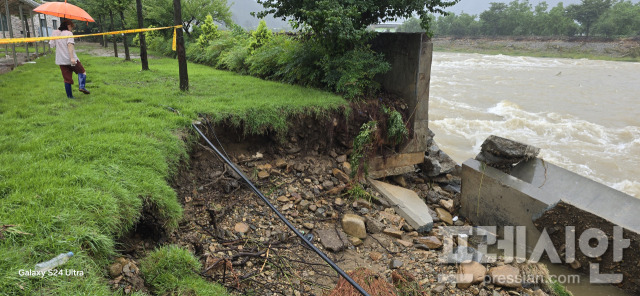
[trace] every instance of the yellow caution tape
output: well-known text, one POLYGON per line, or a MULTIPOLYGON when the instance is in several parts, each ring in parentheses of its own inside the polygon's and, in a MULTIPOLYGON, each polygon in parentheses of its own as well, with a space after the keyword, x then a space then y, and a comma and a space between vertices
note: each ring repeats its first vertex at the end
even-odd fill
POLYGON ((102 33, 86 34, 82 35, 66 36, 42 37, 20 38, 14 38, 0 39, 0 45, 5 44, 11 44, 26 43, 43 41, 64 39, 73 38, 78 38, 94 36, 112 35, 136 33, 174 28, 173 45, 172 47, 175 52, 176 48, 176 28, 182 28, 182 25, 175 26, 163 27, 155 28, 151 28, 135 29, 116 31, 102 33))

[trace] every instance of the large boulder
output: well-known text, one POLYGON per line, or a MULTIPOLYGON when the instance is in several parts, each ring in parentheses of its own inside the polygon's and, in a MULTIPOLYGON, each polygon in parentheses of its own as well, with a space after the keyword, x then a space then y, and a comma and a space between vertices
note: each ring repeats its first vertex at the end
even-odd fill
POLYGON ((525 161, 535 157, 540 153, 540 148, 521 143, 508 139, 492 135, 485 140, 481 146, 481 152, 477 155, 475 159, 488 165, 489 166, 499 169, 508 173, 514 165, 522 161, 525 161))

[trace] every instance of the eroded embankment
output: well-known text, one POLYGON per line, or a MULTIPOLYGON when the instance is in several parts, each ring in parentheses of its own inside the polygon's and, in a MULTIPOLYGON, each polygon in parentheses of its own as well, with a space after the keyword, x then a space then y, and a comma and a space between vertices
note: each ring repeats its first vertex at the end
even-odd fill
MULTIPOLYGON (((380 106, 374 102, 350 113, 336 112, 323 118, 301 117, 293 119, 292 127, 284 137, 269 133, 256 136, 244 135, 242 129, 223 124, 213 126, 202 120, 200 126, 210 140, 228 155, 278 209, 300 230, 313 235, 313 242, 345 271, 365 267, 387 282, 396 284, 396 288, 386 285, 376 285, 389 291, 388 295, 490 295, 494 292, 505 296, 511 291, 550 293, 545 283, 527 282, 514 288, 506 288, 499 284, 479 282, 461 286, 437 282, 442 275, 455 275, 459 270, 457 264, 440 264, 438 258, 449 251, 446 246, 464 245, 463 241, 449 242, 436 227, 447 225, 466 225, 462 219, 452 220, 458 211, 460 178, 455 175, 456 169, 413 173, 387 180, 416 192, 428 203, 436 228, 426 236, 418 234, 393 209, 378 200, 379 195, 366 184, 359 185, 350 178, 349 155, 352 151, 352 141, 363 123, 375 118, 380 106), (361 238, 346 235, 342 222, 346 214, 353 214, 367 221, 365 233, 361 238)), ((228 291, 240 294, 269 295, 323 295, 335 287, 339 279, 333 270, 298 239, 212 150, 200 139, 193 146, 188 164, 183 165, 173 184, 184 209, 184 217, 175 231, 164 231, 150 208, 134 232, 121 240, 124 248, 122 263, 136 262, 158 246, 169 244, 181 246, 196 255, 202 264, 200 276, 224 285, 228 291)), ((116 288, 145 289, 154 294, 154 287, 144 287, 124 269, 119 271, 116 261, 111 283, 116 288)), ((519 266, 514 269, 517 273, 545 272, 528 266, 519 266)), ((348 288, 342 283, 333 295, 344 295, 348 288)), ((506 266, 498 260, 486 267, 506 266)), ((437 154, 437 145, 429 153, 437 154)), ((403 109, 400 104, 395 104, 398 111, 403 109)))

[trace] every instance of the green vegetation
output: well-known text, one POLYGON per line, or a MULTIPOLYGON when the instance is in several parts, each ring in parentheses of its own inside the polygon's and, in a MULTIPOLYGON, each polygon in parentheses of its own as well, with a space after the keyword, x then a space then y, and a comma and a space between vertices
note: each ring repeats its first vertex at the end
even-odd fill
MULTIPOLYGON (((551 8, 543 1, 534 6, 527 0, 515 0, 508 3, 492 2, 489 9, 478 15, 471 15, 464 13, 457 15, 452 13, 447 15, 439 16, 436 21, 435 16, 431 16, 434 20, 431 28, 436 36, 576 36, 625 37, 640 36, 640 3, 633 3, 628 0, 584 0, 579 4, 570 5, 565 7, 562 2, 551 8)), ((398 30, 408 32, 422 31, 414 25, 419 21, 410 17, 398 30)))
POLYGON ((148 255, 141 263, 140 267, 147 284, 151 287, 153 292, 158 295, 227 295, 225 289, 217 285, 213 285, 202 278, 199 273, 202 268, 200 263, 188 250, 172 245, 158 248, 148 255))
POLYGON ((550 285, 550 287, 554 296, 573 296, 573 294, 564 287, 561 283, 554 279, 552 279, 550 285))
MULTIPOLYGON (((9 73, 0 75, 0 131, 0 225, 18 225, 5 232, 0 226, 0 292, 11 295, 111 295, 106 278, 106 268, 117 249, 113 240, 133 227, 145 206, 149 206, 169 229, 176 226, 182 212, 174 191, 167 183, 176 172, 180 160, 186 158, 188 147, 195 137, 186 130, 199 113, 210 114, 215 121, 228 120, 231 124, 244 127, 247 133, 283 132, 288 128, 288 117, 301 113, 321 115, 346 104, 342 98, 328 93, 296 86, 289 86, 196 65, 189 65, 190 91, 185 93, 178 90, 178 70, 174 59, 153 59, 150 71, 139 71, 138 61, 126 62, 121 59, 89 57, 81 54, 80 58, 88 72, 88 88, 93 94, 84 95, 74 90, 75 100, 66 99, 60 73, 52 55, 38 59, 36 64, 26 64, 9 73), (20 276, 19 269, 30 270, 36 264, 70 250, 76 254, 63 268, 83 271, 83 277, 55 277, 35 278, 20 276)), ((154 288, 161 290, 169 287, 162 282, 154 282, 154 288)))
POLYGON ((383 111, 388 118, 387 125, 387 140, 390 144, 395 145, 401 144, 409 137, 408 130, 403 120, 402 115, 398 111, 382 106, 383 111))
POLYGON ((377 125, 377 121, 370 121, 362 125, 360 132, 353 141, 353 151, 348 158, 352 169, 351 177, 357 176, 366 175, 368 169, 366 160, 369 156, 369 154, 373 149, 374 140, 376 139, 377 125))

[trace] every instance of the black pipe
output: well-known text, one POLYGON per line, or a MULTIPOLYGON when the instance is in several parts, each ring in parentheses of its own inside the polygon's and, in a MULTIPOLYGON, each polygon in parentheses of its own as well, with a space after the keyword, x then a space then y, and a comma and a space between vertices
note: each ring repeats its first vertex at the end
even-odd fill
POLYGON ((192 125, 214 151, 240 176, 241 176, 250 187, 265 203, 300 239, 334 269, 339 275, 343 277, 360 293, 365 296, 369 296, 369 294, 330 259, 314 245, 306 239, 304 237, 270 202, 240 170, 215 147, 196 125, 192 123, 192 125))

